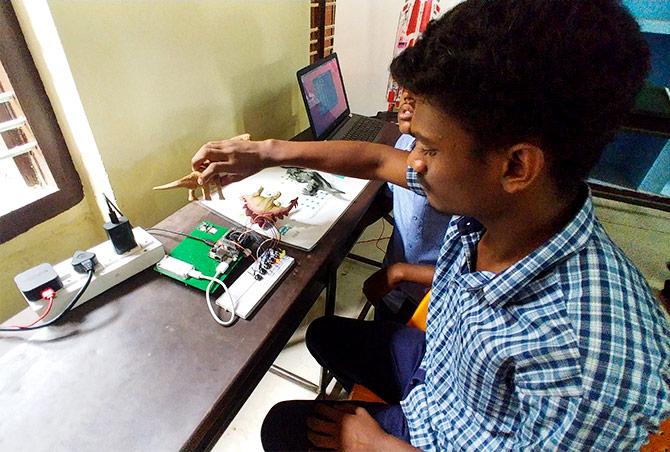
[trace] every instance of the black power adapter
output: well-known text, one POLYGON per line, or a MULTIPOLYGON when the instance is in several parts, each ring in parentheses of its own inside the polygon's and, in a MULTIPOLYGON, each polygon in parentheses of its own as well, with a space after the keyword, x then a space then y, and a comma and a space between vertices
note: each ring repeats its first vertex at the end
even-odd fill
POLYGON ((44 263, 27 270, 15 276, 14 280, 18 288, 24 295, 27 300, 32 301, 37 301, 43 299, 42 294, 44 290, 49 289, 56 291, 60 290, 63 286, 62 281, 51 264, 44 263))
POLYGON ((84 274, 94 269, 98 262, 95 254, 91 252, 85 251, 76 251, 72 259, 71 264, 76 272, 84 274))
POLYGON ((103 226, 114 247, 117 254, 123 254, 137 246, 133 233, 131 225, 127 218, 123 216, 119 209, 103 194, 109 209, 110 222, 105 223, 103 226))

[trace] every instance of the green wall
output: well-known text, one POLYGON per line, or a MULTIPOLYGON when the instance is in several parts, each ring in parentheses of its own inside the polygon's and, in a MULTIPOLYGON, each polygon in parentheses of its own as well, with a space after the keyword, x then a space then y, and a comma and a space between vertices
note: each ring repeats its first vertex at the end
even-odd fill
MULTIPOLYGON (((271 137, 288 138, 308 126, 294 73, 308 63, 309 5, 307 1, 285 0, 266 1, 240 0, 156 0, 48 0, 49 6, 100 155, 119 206, 135 225, 150 227, 185 204, 186 192, 152 192, 151 187, 176 179, 190 171, 190 158, 204 142, 248 132, 256 139, 271 137)), ((0 320, 26 307, 12 280, 15 274, 42 262, 56 263, 67 258, 77 249, 89 247, 105 239, 100 227, 100 217, 82 166, 77 165, 84 182, 85 198, 79 205, 0 246, 3 268, 0 277, 0 320)))

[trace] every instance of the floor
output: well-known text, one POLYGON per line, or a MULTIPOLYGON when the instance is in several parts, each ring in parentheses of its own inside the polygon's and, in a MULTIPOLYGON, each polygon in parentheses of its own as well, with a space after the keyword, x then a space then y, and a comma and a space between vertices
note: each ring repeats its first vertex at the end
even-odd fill
MULTIPOLYGON (((214 447, 214 452, 241 451, 261 451, 260 430, 265 415, 273 405, 283 400, 302 399, 314 399, 316 394, 276 375, 268 372, 214 447)), ((324 308, 325 292, 315 304, 277 359, 276 364, 316 384, 319 384, 320 368, 305 347, 304 336, 307 325, 314 319, 322 315, 324 308)), ((336 314, 354 317, 358 315, 364 303, 361 287, 366 278, 376 271, 375 267, 346 258, 338 270, 338 279, 336 309, 336 314)), ((383 258, 391 228, 388 224, 382 220, 367 228, 351 252, 379 261, 383 258)))

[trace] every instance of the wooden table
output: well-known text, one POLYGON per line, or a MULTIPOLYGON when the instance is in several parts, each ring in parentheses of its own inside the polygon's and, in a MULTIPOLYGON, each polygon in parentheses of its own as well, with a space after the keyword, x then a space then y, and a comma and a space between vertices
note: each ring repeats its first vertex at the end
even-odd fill
MULTIPOLYGON (((380 182, 370 184, 310 253, 287 247, 297 262, 293 269, 249 321, 239 320, 230 328, 222 328, 211 319, 201 292, 162 276, 151 269, 146 270, 72 311, 64 323, 31 333, 0 333, 0 450, 143 450, 203 449, 212 447, 252 392, 324 288, 331 282, 328 298, 332 309, 337 268, 362 231, 358 225, 380 187, 380 182)), ((226 221, 196 203, 191 203, 155 226, 180 231, 191 231, 202 219, 225 225, 226 221)), ((180 240, 156 234, 169 252, 180 240)), ((398 135, 397 127, 388 125, 384 142, 393 142, 398 135)))

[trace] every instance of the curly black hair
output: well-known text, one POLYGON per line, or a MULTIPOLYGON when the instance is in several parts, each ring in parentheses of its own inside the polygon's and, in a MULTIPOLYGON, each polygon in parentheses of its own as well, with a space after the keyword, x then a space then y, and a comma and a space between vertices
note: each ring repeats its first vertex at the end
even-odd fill
POLYGON ((576 189, 598 160, 605 145, 611 141, 629 111, 649 69, 649 51, 636 21, 618 0, 469 0, 458 5, 439 19, 431 22, 417 43, 397 56, 391 64, 391 73, 396 81, 460 122, 483 150, 499 149, 524 141, 530 141, 540 146, 548 157, 550 173, 560 189, 576 189))

